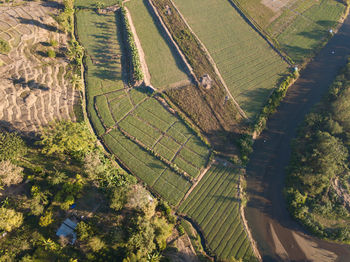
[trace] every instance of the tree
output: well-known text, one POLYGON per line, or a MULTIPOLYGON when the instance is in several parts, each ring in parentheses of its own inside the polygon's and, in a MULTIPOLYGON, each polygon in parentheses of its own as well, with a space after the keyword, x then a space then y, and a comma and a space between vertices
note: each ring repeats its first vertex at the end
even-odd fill
POLYGON ((3 207, 1 208, 0 209, 0 229, 2 229, 9 232, 16 228, 20 227, 22 225, 23 221, 23 214, 12 209, 8 209, 3 207))
POLYGON ((0 185, 8 186, 21 183, 23 179, 23 168, 17 166, 13 164, 8 160, 3 160, 5 161, 0 161, 0 185))
POLYGON ((90 132, 85 123, 74 123, 70 121, 62 121, 60 122, 55 122, 43 129, 40 143, 43 147, 42 152, 49 155, 55 154, 62 155, 66 154, 70 155, 78 160, 83 160, 86 155, 94 149, 95 145, 95 138, 90 132))
POLYGON ((42 227, 46 227, 52 223, 54 221, 52 217, 53 214, 52 211, 46 211, 44 216, 41 216, 40 218, 39 225, 42 227))
POLYGON ((17 159, 25 155, 27 151, 27 148, 23 140, 15 133, 1 132, 0 130, 0 160, 12 160, 17 159))
POLYGON ((105 245, 105 244, 99 237, 96 236, 92 237, 89 241, 89 245, 91 249, 95 252, 99 251, 106 246, 105 245))
POLYGON ((9 53, 11 49, 11 48, 8 42, 2 39, 0 39, 0 54, 5 54, 5 55, 9 53))
POLYGON ((127 207, 131 209, 134 209, 143 213, 147 219, 151 218, 154 214, 155 212, 155 208, 157 205, 157 200, 153 198, 150 194, 145 188, 140 185, 137 185, 133 186, 129 193, 129 194, 126 206, 127 207))

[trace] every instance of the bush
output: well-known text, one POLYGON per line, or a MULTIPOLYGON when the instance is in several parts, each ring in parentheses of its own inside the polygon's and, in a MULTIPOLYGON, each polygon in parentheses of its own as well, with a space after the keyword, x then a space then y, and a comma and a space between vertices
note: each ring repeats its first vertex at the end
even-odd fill
POLYGON ((54 50, 53 49, 49 49, 47 52, 47 56, 50 58, 55 58, 56 56, 56 54, 54 50))
POLYGON ((9 232, 16 228, 20 227, 22 225, 23 221, 23 214, 12 209, 8 209, 3 207, 1 208, 0 209, 0 229, 2 229, 9 232))
POLYGON ((24 142, 16 133, 0 132, 0 161, 3 160, 14 160, 25 155, 27 151, 27 148, 24 142))
POLYGON ((23 179, 23 172, 22 174, 23 168, 21 167, 19 167, 13 164, 8 160, 4 160, 6 161, 0 161, 0 185, 11 186, 9 185, 17 184, 21 183, 23 179))
POLYGON ((2 39, 0 39, 0 54, 5 54, 5 55, 9 53, 11 49, 11 48, 8 42, 2 39))
POLYGON ((46 211, 44 216, 41 216, 39 221, 39 225, 42 227, 46 227, 52 223, 53 221, 52 215, 53 215, 52 211, 46 211))

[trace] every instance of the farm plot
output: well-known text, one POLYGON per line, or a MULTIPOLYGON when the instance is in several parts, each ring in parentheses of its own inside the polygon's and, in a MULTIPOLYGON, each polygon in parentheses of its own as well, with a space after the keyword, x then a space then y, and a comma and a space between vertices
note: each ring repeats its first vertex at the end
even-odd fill
POLYGON ((8 6, 0 5, 0 40, 8 44, 8 48, 0 50, 0 125, 21 132, 26 135, 38 135, 42 127, 53 121, 65 119, 76 121, 74 108, 78 106, 79 92, 75 90, 71 82, 71 70, 64 53, 68 43, 68 36, 58 29, 58 23, 51 17, 58 14, 58 10, 40 2, 22 2, 18 5, 8 6), (48 50, 55 51, 56 57, 48 57, 48 50))
POLYGON ((253 252, 251 246, 240 217, 238 193, 238 181, 239 177, 237 171, 231 168, 225 167, 218 165, 213 165, 184 202, 179 206, 179 213, 185 214, 195 221, 197 225, 201 228, 209 248, 220 259, 244 259, 248 261, 253 257, 253 252))
POLYGON ((133 22, 137 32, 138 37, 140 40, 142 48, 145 54, 145 58, 151 77, 151 82, 154 87, 158 89, 164 89, 176 86, 176 83, 183 84, 188 78, 184 70, 182 62, 179 56, 175 53, 174 49, 166 38, 163 30, 158 24, 155 19, 151 14, 147 5, 144 0, 133 0, 126 3, 126 5, 131 14, 133 22))
MULTIPOLYGON (((86 79, 88 88, 86 93, 87 99, 87 107, 88 113, 91 119, 96 132, 100 135, 104 133, 105 129, 98 116, 94 106, 95 100, 101 114, 108 114, 106 97, 96 98, 103 94, 115 92, 117 90, 122 90, 124 86, 122 79, 122 68, 121 66, 122 50, 120 38, 121 30, 120 13, 111 13, 100 15, 91 10, 81 10, 77 12, 77 31, 79 36, 79 40, 84 47, 87 53, 86 65, 88 70, 86 79)), ((110 115, 105 117, 107 126, 113 125, 113 119, 110 115)))
POLYGON ((127 138, 117 129, 113 129, 107 134, 103 135, 103 140, 108 147, 131 172, 143 181, 171 204, 176 205, 180 201, 191 186, 191 182, 173 171, 169 168, 161 161, 151 155, 134 142, 127 138))
POLYGON ((254 0, 250 1, 242 0, 229 0, 235 3, 247 15, 252 19, 266 32, 278 41, 281 47, 295 62, 299 63, 312 56, 328 35, 328 31, 336 26, 338 21, 344 13, 345 5, 341 1, 329 0, 322 0, 318 1, 310 0, 285 0, 281 1, 261 0, 254 0))
POLYGON ((199 175, 201 169, 205 167, 209 157, 209 150, 199 138, 178 119, 164 108, 156 99, 152 98, 139 105, 134 111, 117 124, 121 129, 129 135, 135 138, 144 147, 155 152, 174 164, 183 171, 195 178, 199 175))
POLYGON ((174 0, 175 3, 193 30, 206 47, 213 58, 232 95, 237 101, 249 117, 254 117, 265 103, 269 95, 282 75, 286 73, 287 65, 282 59, 267 43, 264 39, 247 24, 231 5, 229 1, 217 1, 203 0, 199 5, 197 0, 174 0))

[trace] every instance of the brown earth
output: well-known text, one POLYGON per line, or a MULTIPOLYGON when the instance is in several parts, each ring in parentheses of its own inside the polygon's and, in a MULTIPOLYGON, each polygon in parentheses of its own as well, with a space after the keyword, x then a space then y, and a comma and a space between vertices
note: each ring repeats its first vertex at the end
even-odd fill
POLYGON ((288 212, 283 194, 284 180, 291 153, 291 140, 296 137, 298 125, 302 123, 306 114, 310 111, 311 107, 319 102, 340 70, 346 63, 347 57, 350 53, 350 17, 348 17, 338 32, 308 65, 294 85, 289 89, 285 98, 275 114, 271 116, 267 123, 267 128, 261 135, 254 145, 254 150, 247 168, 247 190, 250 200, 245 211, 249 226, 264 261, 349 261, 350 255, 350 246, 328 242, 309 235, 299 224, 292 219, 288 212))
POLYGON ((0 60, 3 64, 0 68, 0 125, 11 129, 15 129, 27 134, 32 134, 51 121, 58 119, 75 119, 73 105, 79 100, 79 93, 73 89, 69 79, 66 75, 70 70, 68 63, 64 57, 64 53, 67 43, 67 36, 58 29, 58 25, 51 15, 59 14, 58 4, 54 2, 24 2, 19 6, 0 6, 0 38, 7 40, 12 48, 8 55, 0 55, 0 60), (47 52, 50 40, 56 40, 58 44, 55 48, 57 58, 47 58, 47 52))

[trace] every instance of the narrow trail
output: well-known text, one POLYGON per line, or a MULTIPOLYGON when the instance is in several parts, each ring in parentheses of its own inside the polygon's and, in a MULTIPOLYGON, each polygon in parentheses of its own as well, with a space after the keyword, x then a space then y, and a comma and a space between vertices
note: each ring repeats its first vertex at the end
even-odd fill
POLYGON ((319 102, 342 67, 346 64, 347 58, 350 53, 350 17, 348 17, 338 32, 302 72, 300 77, 288 91, 286 96, 275 114, 271 116, 267 123, 267 128, 261 135, 254 145, 254 150, 247 168, 247 190, 250 200, 245 211, 248 224, 254 238, 258 242, 258 247, 264 261, 349 261, 350 255, 350 246, 333 243, 321 240, 311 236, 297 223, 291 218, 287 210, 283 192, 284 181, 291 154, 291 140, 296 137, 298 125, 302 123, 305 116, 315 104, 319 102))

